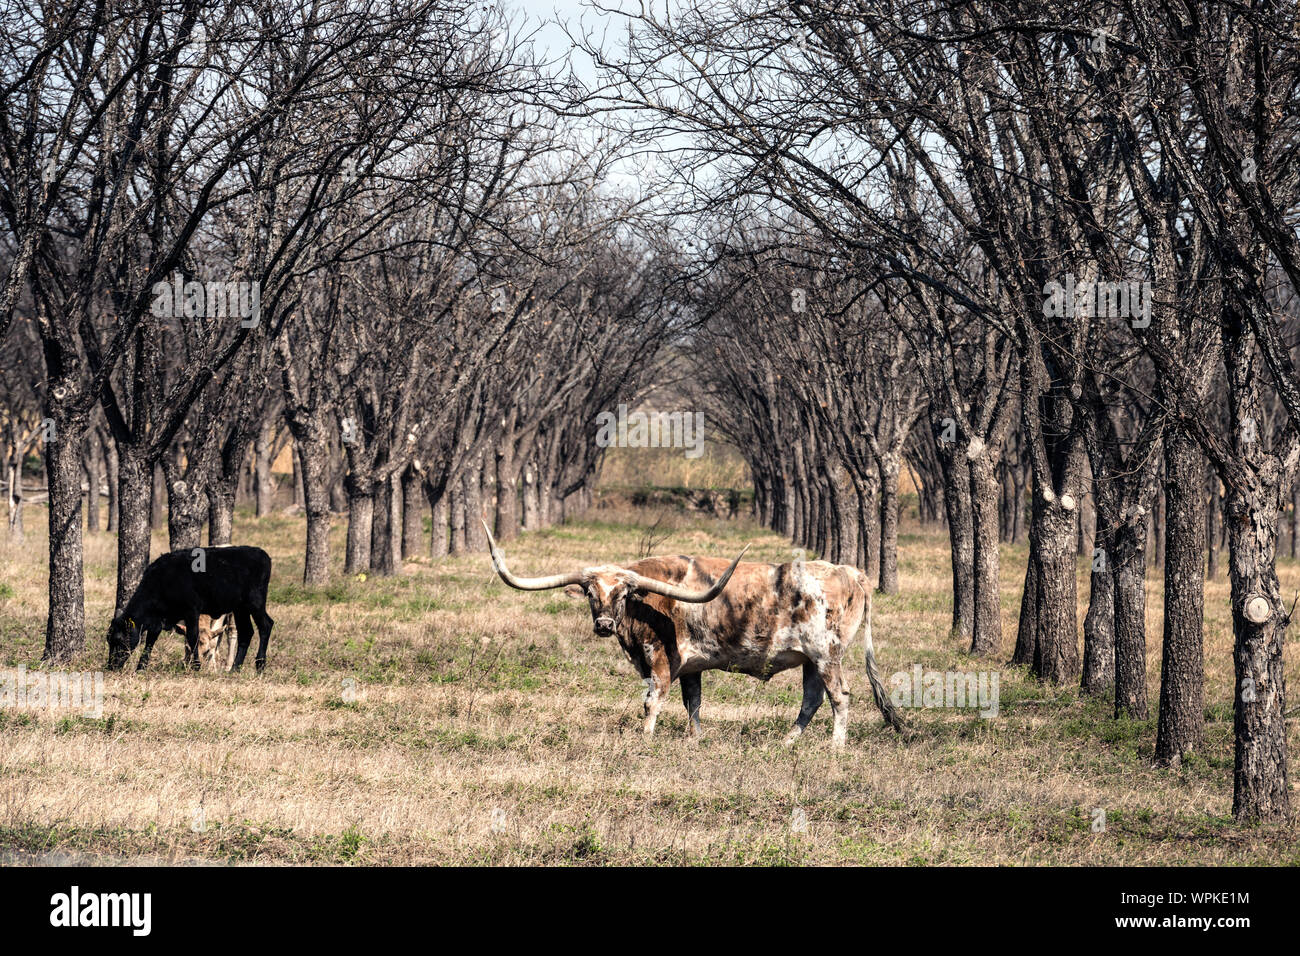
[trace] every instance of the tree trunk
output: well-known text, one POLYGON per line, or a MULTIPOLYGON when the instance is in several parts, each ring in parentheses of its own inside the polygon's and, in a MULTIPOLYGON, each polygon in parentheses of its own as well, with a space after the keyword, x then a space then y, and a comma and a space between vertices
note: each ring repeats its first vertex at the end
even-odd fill
POLYGON ((217 481, 209 491, 209 512, 208 516, 209 534, 209 546, 226 546, 231 544, 233 533, 233 514, 236 498, 237 481, 229 484, 217 481))
POLYGON ((304 479, 300 467, 300 463, 296 457, 293 461, 293 473, 292 477, 293 495, 293 505, 301 507, 305 507, 305 494, 304 479))
POLYGON ((1114 581, 1110 562, 1114 547, 1111 519, 1098 504, 1094 508, 1095 520, 1089 602, 1084 624, 1084 649, 1081 691, 1085 694, 1101 697, 1112 691, 1115 681, 1114 581))
POLYGON ((1208 558, 1206 577, 1211 580, 1217 576, 1219 563, 1221 505, 1219 489, 1220 483, 1217 473, 1210 469, 1207 514, 1207 532, 1208 558))
POLYGON ((1286 749, 1285 695, 1283 651, 1287 618, 1275 569, 1278 511, 1273 501, 1277 491, 1255 484, 1248 488, 1228 487, 1224 503, 1224 522, 1228 529, 1234 636, 1235 705, 1234 712, 1235 761, 1233 814, 1240 819, 1285 819, 1289 812, 1286 749))
POLYGON ((424 508, 423 477, 416 469, 414 465, 408 465, 402 474, 401 492, 402 502, 402 521, 401 558, 406 559, 420 553, 423 536, 423 514, 424 508))
POLYGON ((297 442, 297 458, 302 478, 307 522, 304 567, 304 584, 320 586, 328 583, 330 571, 330 544, 331 510, 327 460, 328 444, 324 438, 313 440, 297 442))
POLYGON ((462 474, 462 482, 465 516, 464 525, 465 549, 476 553, 487 551, 487 541, 482 522, 484 513, 484 461, 482 457, 472 460, 462 474))
POLYGON ((465 520, 466 516, 464 487, 465 487, 463 475, 458 475, 450 480, 449 522, 450 526, 450 536, 449 555, 459 555, 466 552, 465 520))
POLYGON ((438 492, 427 480, 424 484, 424 492, 430 504, 431 515, 430 558, 444 558, 449 553, 448 496, 444 491, 438 492))
POLYGON ((971 499, 973 487, 969 463, 964 452, 966 445, 960 445, 945 453, 941 453, 944 466, 944 500, 949 532, 952 568, 953 611, 950 637, 964 643, 972 640, 975 632, 975 559, 974 524, 971 499))
POLYGON ((96 447, 97 439, 92 429, 87 431, 83 444, 84 468, 87 482, 86 511, 86 527, 88 531, 98 531, 100 526, 99 515, 99 490, 101 481, 96 447))
MULTIPOLYGON (((793 476, 787 471, 782 474, 780 485, 781 492, 780 525, 779 531, 787 540, 794 540, 796 529, 798 507, 793 476)), ((878 539, 876 540, 872 560, 877 571, 879 559, 878 539)), ((875 528, 879 529, 879 513, 877 507, 875 517, 872 523, 875 528)))
MULTIPOLYGON (((100 444, 106 471, 106 483, 108 494, 108 510, 106 531, 110 533, 116 532, 119 527, 119 464, 116 446, 105 430, 99 430, 97 436, 100 444)), ((142 477, 142 487, 144 482, 142 477)))
POLYGON ((1091 496, 1081 494, 1078 509, 1078 538, 1077 555, 1081 557, 1092 555, 1090 544, 1095 538, 1095 509, 1091 496))
POLYGON ((9 539, 11 545, 22 544, 25 538, 22 512, 23 508, 22 486, 23 478, 22 456, 15 451, 15 459, 10 461, 7 467, 7 477, 8 487, 7 498, 9 539))
POLYGON ((865 482, 859 505, 859 524, 863 550, 866 560, 866 573, 869 580, 878 578, 880 559, 880 510, 877 489, 878 482, 872 477, 865 482))
POLYGON ((1002 541, 1010 543, 1012 539, 1014 520, 1014 509, 1009 464, 1004 460, 1000 463, 999 476, 1001 487, 1001 498, 1000 505, 1001 511, 1000 524, 1002 531, 1002 541))
POLYGON ((379 576, 390 576, 402 572, 399 554, 400 542, 394 537, 394 532, 400 531, 401 516, 396 513, 396 505, 400 489, 400 480, 394 475, 376 482, 371 525, 370 570, 379 576))
POLYGON ((1014 665, 1032 667, 1037 651, 1037 620, 1038 568, 1031 534, 1030 550, 1026 567, 1022 592, 1022 600, 1019 613, 1016 644, 1011 661, 1014 665))
POLYGON ((494 524, 496 538, 501 541, 513 540, 519 532, 518 504, 518 470, 515 459, 515 440, 514 425, 516 412, 512 411, 508 417, 506 431, 496 444, 493 457, 495 470, 496 502, 494 524))
POLYGON ((1148 702, 1145 661, 1145 556, 1147 527, 1144 515, 1122 522, 1115 530, 1113 553, 1110 557, 1114 582, 1115 622, 1115 715, 1117 719, 1126 715, 1139 721, 1148 718, 1148 702))
POLYGON ((1203 685, 1203 646, 1204 578, 1206 521, 1203 479, 1206 463, 1196 444, 1176 426, 1165 434, 1165 525, 1166 529, 1163 651, 1155 762, 1161 765, 1177 766, 1185 755, 1201 747, 1204 718, 1203 685))
POLYGON ((153 470, 150 518, 151 529, 162 529, 166 524, 166 514, 165 505, 167 501, 167 490, 161 465, 155 463, 153 470))
POLYGON ((368 571, 371 565, 372 526, 374 515, 374 487, 367 482, 355 482, 350 477, 346 482, 349 500, 349 509, 345 563, 345 574, 355 574, 368 571))
POLYGON ((1076 565, 1076 510, 1057 501, 1051 501, 1036 509, 1038 513, 1031 534, 1036 536, 1034 552, 1037 572, 1035 643, 1032 671, 1039 679, 1054 684, 1072 683, 1080 677, 1081 669, 1078 641, 1076 565))
POLYGON ((899 499, 898 493, 900 466, 898 455, 891 453, 884 454, 880 463, 881 479, 881 520, 879 589, 881 593, 896 594, 899 590, 897 549, 898 545, 899 499))
POLYGON ((525 465, 522 476, 523 482, 523 529, 528 530, 537 530, 541 528, 541 511, 538 480, 536 463, 531 461, 525 465))
POLYGON ((272 450, 271 427, 267 422, 259 431, 254 445, 255 479, 255 512, 257 517, 264 517, 270 514, 274 506, 274 488, 272 474, 271 448, 272 450))
POLYGON ((1002 633, 1000 612, 999 487, 994 463, 986 449, 969 462, 974 568, 973 596, 974 608, 974 628, 970 653, 975 656, 986 657, 998 654, 1001 648, 1002 633))
POLYGON ((150 560, 152 530, 151 523, 152 475, 157 472, 156 466, 143 458, 135 447, 124 445, 118 451, 118 479, 119 525, 117 544, 117 566, 115 614, 120 614, 133 595, 150 560))
POLYGON ((48 413, 54 424, 54 434, 45 444, 45 469, 49 497, 48 608, 45 645, 42 659, 47 663, 56 664, 69 662, 83 651, 85 640, 81 471, 81 452, 86 424, 85 415, 54 407, 48 413))
POLYGON ((1024 536, 1024 495, 1025 487, 1024 470, 1022 466, 1018 464, 1012 471, 1013 489, 1014 521, 1011 543, 1018 544, 1024 536))
POLYGON ((839 563, 861 568, 863 564, 861 550, 861 538, 858 526, 859 516, 858 495, 844 467, 837 467, 835 477, 836 520, 839 531, 839 563))
POLYGON ((208 492, 200 480, 200 471, 198 467, 187 468, 188 478, 177 460, 169 459, 163 470, 170 471, 166 485, 166 528, 168 532, 168 548, 174 550, 191 550, 203 546, 203 526, 208 516, 208 492))

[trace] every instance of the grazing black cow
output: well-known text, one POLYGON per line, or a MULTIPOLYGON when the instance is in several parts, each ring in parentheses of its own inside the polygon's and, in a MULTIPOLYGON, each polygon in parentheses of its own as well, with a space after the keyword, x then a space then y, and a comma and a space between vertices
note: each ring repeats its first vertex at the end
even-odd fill
MULTIPOLYGON (((193 652, 200 633, 199 615, 234 614, 238 637, 238 647, 232 670, 240 670, 252 637, 254 620, 261 639, 255 660, 256 670, 263 671, 273 621, 265 610, 272 561, 266 552, 256 547, 214 547, 205 549, 200 565, 192 550, 178 550, 158 557, 146 570, 137 589, 121 615, 112 620, 107 637, 109 648, 108 670, 120 670, 144 634, 145 644, 136 669, 141 670, 147 666, 154 643, 162 629, 174 629, 183 622, 188 649, 193 652), (196 563, 204 569, 195 570, 196 563)), ((197 669, 202 663, 197 653, 190 653, 191 666, 197 669)))

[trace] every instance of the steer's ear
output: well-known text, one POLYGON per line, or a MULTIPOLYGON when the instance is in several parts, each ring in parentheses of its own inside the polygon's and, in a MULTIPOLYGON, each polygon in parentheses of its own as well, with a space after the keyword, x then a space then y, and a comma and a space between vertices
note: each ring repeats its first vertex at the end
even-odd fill
POLYGON ((571 597, 580 598, 585 596, 585 592, 582 586, 577 584, 569 584, 564 589, 564 593, 571 597))

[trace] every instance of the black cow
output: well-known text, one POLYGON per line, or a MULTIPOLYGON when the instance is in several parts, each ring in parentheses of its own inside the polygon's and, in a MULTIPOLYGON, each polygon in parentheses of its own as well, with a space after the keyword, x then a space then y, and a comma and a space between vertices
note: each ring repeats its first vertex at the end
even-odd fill
MULTIPOLYGON (((200 632, 198 618, 201 613, 215 617, 233 611, 238 635, 238 648, 232 669, 238 671, 242 665, 252 637, 254 620, 261 639, 255 660, 256 670, 263 671, 273 621, 265 610, 272 561, 266 552, 256 547, 215 547, 204 549, 202 570, 194 570, 197 559, 193 550, 178 550, 161 556, 148 566, 138 587, 122 614, 112 620, 107 637, 109 648, 108 670, 120 670, 145 633, 145 642, 136 670, 147 667, 153 645, 162 629, 175 629, 178 623, 184 623, 187 646, 192 652, 200 632)), ((197 654, 189 655, 196 670, 201 663, 197 654)))

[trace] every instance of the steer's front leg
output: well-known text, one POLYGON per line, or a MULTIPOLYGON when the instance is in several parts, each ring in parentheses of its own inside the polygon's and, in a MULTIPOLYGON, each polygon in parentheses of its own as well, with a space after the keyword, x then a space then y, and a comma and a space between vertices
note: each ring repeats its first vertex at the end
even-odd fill
POLYGON ((146 669, 149 663, 153 647, 160 633, 160 628, 152 628, 146 632, 144 638, 144 644, 137 665, 137 671, 142 671, 146 669))
POLYGON ((671 683, 671 676, 668 663, 663 654, 652 658, 651 674, 645 678, 646 690, 644 701, 644 712, 643 733, 647 736, 653 735, 658 715, 668 694, 671 683))

